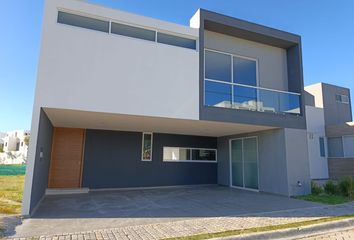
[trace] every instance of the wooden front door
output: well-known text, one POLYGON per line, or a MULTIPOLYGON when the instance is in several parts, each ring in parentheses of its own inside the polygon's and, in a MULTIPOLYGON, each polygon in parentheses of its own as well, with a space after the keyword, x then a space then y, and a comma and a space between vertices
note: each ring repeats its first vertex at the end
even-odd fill
POLYGON ((84 129, 66 128, 54 128, 53 134, 52 149, 51 161, 50 168, 48 186, 50 188, 77 188, 81 187, 81 183, 83 162, 83 151, 84 147, 85 131, 84 129))

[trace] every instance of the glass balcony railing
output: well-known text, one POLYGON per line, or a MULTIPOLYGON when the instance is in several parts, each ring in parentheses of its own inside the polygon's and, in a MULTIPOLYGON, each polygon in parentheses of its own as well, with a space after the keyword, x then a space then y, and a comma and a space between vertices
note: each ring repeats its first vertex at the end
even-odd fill
POLYGON ((296 93, 275 90, 252 86, 205 79, 205 96, 204 102, 206 106, 238 109, 243 110, 289 114, 300 114, 300 94, 296 93))

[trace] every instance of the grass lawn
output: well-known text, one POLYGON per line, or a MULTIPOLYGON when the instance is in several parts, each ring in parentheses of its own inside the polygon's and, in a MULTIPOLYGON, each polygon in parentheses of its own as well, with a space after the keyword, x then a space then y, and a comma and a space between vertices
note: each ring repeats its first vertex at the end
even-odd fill
POLYGON ((0 214, 20 214, 24 184, 25 165, 0 165, 0 214))
POLYGON ((311 194, 309 195, 308 195, 296 197, 298 199, 315 202, 327 204, 331 204, 332 205, 345 203, 350 201, 352 200, 348 198, 340 195, 318 194, 320 195, 311 194))

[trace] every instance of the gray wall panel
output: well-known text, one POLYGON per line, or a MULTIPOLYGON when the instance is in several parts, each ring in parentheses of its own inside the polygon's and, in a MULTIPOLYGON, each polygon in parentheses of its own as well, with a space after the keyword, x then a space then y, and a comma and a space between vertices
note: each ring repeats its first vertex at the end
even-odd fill
POLYGON ((289 196, 300 195, 305 195, 311 193, 310 181, 310 169, 308 155, 307 134, 306 130, 292 129, 285 129, 285 137, 286 155, 288 179, 289 196), (300 180, 301 186, 296 183, 300 180))
POLYGON ((83 183, 83 187, 96 188, 113 188, 136 187, 163 186, 198 184, 217 184, 217 163, 194 163, 172 162, 163 162, 163 146, 213 148, 217 148, 217 138, 208 137, 164 134, 153 133, 153 150, 151 162, 145 162, 141 161, 141 153, 142 133, 136 132, 106 131, 98 130, 87 130, 86 135, 83 183))
POLYGON ((341 87, 323 83, 322 85, 323 97, 324 114, 326 126, 339 124, 343 124, 343 123, 352 121, 352 117, 350 95, 350 90, 346 88, 341 87), (349 98, 349 104, 342 103, 336 101, 335 96, 336 94, 347 95, 349 98))
POLYGON ((223 185, 229 185, 230 176, 229 149, 229 139, 253 136, 258 136, 259 173, 259 189, 260 191, 284 195, 288 196, 288 188, 287 171, 286 156, 284 138, 284 129, 277 129, 275 130, 271 130, 246 134, 236 135, 218 138, 218 184, 223 185))
POLYGON ((32 188, 31 192, 30 209, 30 215, 34 209, 37 205, 45 193, 48 183, 48 177, 51 155, 52 140, 53 126, 45 113, 41 108, 40 114, 39 127, 37 139, 37 146, 35 156, 35 160, 34 167, 32 188), (40 158, 40 152, 43 151, 43 158, 40 158))

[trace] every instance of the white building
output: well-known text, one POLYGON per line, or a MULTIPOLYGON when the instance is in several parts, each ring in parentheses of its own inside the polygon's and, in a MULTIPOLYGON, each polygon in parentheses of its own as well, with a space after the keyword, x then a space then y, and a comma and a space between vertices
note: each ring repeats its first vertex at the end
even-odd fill
POLYGON ((0 147, 2 147, 3 151, 0 155, 0 164, 21 164, 26 162, 27 156, 28 147, 26 143, 26 138, 29 138, 30 134, 29 130, 13 130, 15 131, 10 131, 6 133, 0 133, 0 147))

